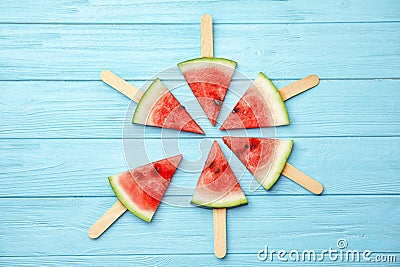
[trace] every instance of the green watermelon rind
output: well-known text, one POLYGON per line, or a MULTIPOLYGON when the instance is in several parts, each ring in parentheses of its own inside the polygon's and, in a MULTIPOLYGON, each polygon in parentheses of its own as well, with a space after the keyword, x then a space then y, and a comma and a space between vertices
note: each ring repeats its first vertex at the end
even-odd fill
POLYGON ((193 197, 191 201, 191 204, 197 206, 210 209, 217 208, 232 208, 240 206, 247 205, 248 201, 244 193, 240 192, 235 194, 237 199, 233 200, 234 196, 227 197, 225 196, 221 197, 225 200, 222 202, 217 201, 213 202, 202 201, 198 198, 201 198, 195 194, 194 193, 193 197))
POLYGON ((276 148, 274 157, 273 166, 267 170, 267 173, 256 173, 255 177, 267 191, 276 183, 276 182, 280 176, 283 169, 290 155, 293 145, 293 140, 278 140, 277 148, 276 148))
POLYGON ((149 216, 146 215, 144 210, 142 210, 135 205, 135 203, 129 200, 129 196, 121 190, 117 183, 117 182, 119 175, 117 174, 118 175, 109 176, 108 178, 113 191, 121 203, 131 212, 136 216, 145 221, 149 223, 150 223, 155 212, 149 216))
POLYGON ((278 90, 268 77, 264 73, 260 72, 258 76, 254 82, 253 82, 255 86, 259 88, 262 95, 269 106, 273 119, 274 126, 281 126, 290 124, 289 116, 284 102, 278 90))
POLYGON ((212 63, 216 63, 224 65, 233 69, 235 69, 237 65, 237 62, 234 61, 229 59, 223 58, 218 58, 212 57, 214 58, 198 58, 187 60, 177 64, 180 69, 184 71, 185 71, 185 67, 189 67, 188 66, 192 67, 196 67, 197 64, 195 63, 201 63, 205 62, 212 63))
POLYGON ((152 119, 149 117, 149 112, 159 98, 168 90, 163 84, 159 78, 158 78, 153 81, 149 87, 145 92, 138 103, 132 121, 132 123, 143 124, 145 125, 151 123, 151 120, 150 122, 148 121, 152 119))

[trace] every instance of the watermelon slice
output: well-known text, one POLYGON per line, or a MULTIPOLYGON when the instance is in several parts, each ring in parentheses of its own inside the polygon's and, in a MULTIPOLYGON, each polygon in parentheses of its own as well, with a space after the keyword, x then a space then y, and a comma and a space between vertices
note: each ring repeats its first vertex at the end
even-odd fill
POLYGON ((212 125, 215 125, 219 113, 226 94, 234 72, 237 64, 236 62, 222 58, 198 58, 179 63, 178 66, 194 94, 212 125))
POLYGON ((220 128, 221 130, 234 129, 255 128, 259 128, 275 126, 287 125, 290 123, 287 110, 283 100, 274 84, 261 72, 241 98, 220 128))
POLYGON ((222 138, 224 142, 240 160, 266 190, 269 190, 278 179, 283 169, 290 154, 293 144, 293 140, 283 140, 267 138, 228 137, 226 136, 222 138))
POLYGON ((176 156, 153 162, 135 169, 118 174, 109 177, 109 181, 112 188, 121 203, 130 211, 135 215, 147 222, 150 222, 159 205, 174 174, 182 158, 182 154, 176 156))
POLYGON ((203 170, 198 181, 191 203, 195 205, 212 208, 229 208, 247 204, 248 203, 244 193, 241 188, 239 183, 222 152, 220 147, 215 140, 210 151, 203 170))
POLYGON ((133 123, 172 129, 203 134, 205 133, 184 108, 162 82, 157 78, 148 88, 140 100, 134 114, 133 123))

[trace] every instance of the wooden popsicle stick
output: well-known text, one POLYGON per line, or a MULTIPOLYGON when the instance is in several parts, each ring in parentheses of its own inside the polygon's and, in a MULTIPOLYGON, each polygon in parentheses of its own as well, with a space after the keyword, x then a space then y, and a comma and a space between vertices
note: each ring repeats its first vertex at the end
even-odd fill
POLYGON ((225 257, 227 249, 226 242, 226 210, 225 208, 221 208, 219 209, 213 209, 214 232, 214 253, 217 258, 221 258, 225 257))
POLYGON ((201 57, 213 57, 213 32, 212 19, 211 15, 207 14, 204 14, 201 19, 201 57))
POLYGON ((317 195, 319 195, 323 192, 323 188, 322 184, 312 178, 296 168, 292 165, 288 163, 287 162, 281 174, 298 184, 309 191, 317 195))
POLYGON ((89 237, 93 239, 95 239, 102 235, 124 212, 128 209, 118 200, 117 201, 100 219, 89 228, 88 233, 89 237))
POLYGON ((319 78, 318 76, 313 74, 306 77, 300 80, 286 86, 278 90, 281 96, 284 101, 289 99, 297 95, 314 87, 319 84, 319 78))
POLYGON ((144 92, 139 90, 138 88, 129 83, 112 72, 108 70, 103 70, 100 75, 101 78, 103 82, 107 83, 107 84, 126 96, 137 103, 138 103, 142 96, 143 96, 144 92))

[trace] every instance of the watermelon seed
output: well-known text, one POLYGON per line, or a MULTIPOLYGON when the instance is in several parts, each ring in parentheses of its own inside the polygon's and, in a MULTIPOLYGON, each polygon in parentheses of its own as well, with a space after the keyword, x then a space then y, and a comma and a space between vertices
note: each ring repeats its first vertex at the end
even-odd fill
POLYGON ((238 108, 234 108, 232 111, 232 113, 236 113, 240 110, 238 108))
POLYGON ((159 167, 158 166, 154 166, 154 170, 157 175, 159 171, 159 167))
POLYGON ((214 103, 218 106, 220 106, 221 105, 221 101, 214 99, 214 103))
POLYGON ((220 172, 220 168, 217 168, 214 173, 217 174, 220 172))
POLYGON ((210 163, 209 168, 213 168, 214 166, 214 161, 210 163))
POLYGON ((244 148, 247 149, 249 149, 251 147, 247 144, 245 144, 244 148))

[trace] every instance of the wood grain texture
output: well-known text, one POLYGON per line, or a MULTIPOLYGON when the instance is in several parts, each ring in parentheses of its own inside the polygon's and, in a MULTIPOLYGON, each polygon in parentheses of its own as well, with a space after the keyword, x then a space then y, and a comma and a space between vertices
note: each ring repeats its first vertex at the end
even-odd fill
MULTIPOLYGON (((63 256, 71 255, 82 256, 89 255, 170 254, 200 254, 213 252, 213 234, 212 211, 195 207, 183 208, 161 204, 150 225, 127 212, 109 229, 106 234, 95 240, 90 239, 86 233, 88 227, 114 203, 117 198, 111 197, 99 198, 1 198, 2 214, 0 218, 1 256, 41 256, 52 255, 63 256)), ((229 224, 227 230, 229 253, 255 253, 266 245, 274 249, 313 249, 320 250, 335 247, 337 239, 345 238, 351 248, 387 252, 399 252, 398 242, 400 235, 395 229, 400 217, 398 207, 400 196, 372 196, 368 197, 352 196, 328 196, 320 197, 298 196, 248 196, 249 206, 229 210, 226 217, 229 224)))
MULTIPOLYGON (((125 123, 130 127, 123 137, 141 138, 145 128, 139 125, 132 126, 131 121, 135 107, 127 98, 100 81, 94 82, 0 82, 0 138, 121 138, 125 123)), ((360 81, 336 80, 334 81, 321 81, 317 87, 301 94, 285 102, 288 109, 291 122, 290 126, 277 128, 277 135, 281 137, 330 136, 398 136, 400 131, 400 107, 395 99, 400 99, 400 80, 372 80, 360 81)), ((186 105, 191 116, 199 118, 199 124, 209 136, 217 137, 226 134, 211 126, 201 110, 189 88, 182 87, 173 91, 178 100, 186 105)), ((223 121, 240 96, 228 92, 218 121, 223 121)), ((145 133, 148 138, 160 137, 161 129, 147 127, 145 133)), ((273 81, 279 88, 294 82, 293 80, 273 81)), ((164 136, 177 137, 177 131, 170 130, 162 132, 164 136)), ((193 138, 195 134, 181 133, 180 138, 193 138)), ((143 85, 144 81, 129 81, 139 87, 143 85)), ((258 135, 258 131, 248 131, 253 135, 258 135)), ((230 134, 236 134, 234 130, 230 134)))
MULTIPOLYGON (((98 80, 99 73, 105 69, 110 69, 125 79, 148 79, 162 70, 188 59, 198 57, 200 46, 199 42, 200 30, 199 25, 135 25, 60 25, 47 25, 26 24, 8 25, 0 24, 0 80, 38 80, 98 80)), ((238 62, 237 70, 253 78, 260 70, 272 79, 299 79, 315 72, 321 79, 332 78, 400 78, 400 38, 398 38, 399 23, 366 23, 334 24, 274 24, 270 25, 260 24, 233 24, 214 25, 214 53, 220 57, 226 57, 238 62)))
MULTIPOLYGON (((0 197, 74 196, 78 197, 93 196, 115 196, 106 177, 126 170, 122 140, 81 139, 65 140, 0 140, 0 179, 2 183, 0 190, 0 197)), ((398 162, 400 155, 400 138, 391 138, 295 138, 293 150, 289 158, 289 162, 323 184, 325 188, 324 195, 338 194, 343 195, 365 194, 399 195, 400 185, 398 181, 400 169, 398 162)), ((189 200, 207 156, 213 139, 203 140, 159 140, 131 140, 126 147, 135 147, 133 159, 127 150, 131 168, 166 157, 164 149, 171 155, 181 152, 184 157, 166 193, 168 195, 186 195, 189 200), (190 188, 183 190, 172 185, 190 188)), ((288 179, 281 177, 271 190, 267 191, 261 188, 252 194, 263 195, 305 195, 313 197, 310 193, 288 179)), ((220 144, 246 194, 251 194, 249 190, 252 178, 240 162, 219 139, 220 144)))
POLYGON ((333 0, 310 2, 306 0, 288 1, 272 1, 254 0, 244 4, 239 1, 198 1, 176 0, 172 1, 118 0, 104 2, 100 0, 82 1, 64 1, 39 0, 34 3, 24 1, 2 0, 0 4, 0 22, 29 23, 148 23, 189 23, 198 24, 198 19, 205 13, 211 13, 215 18, 217 23, 298 23, 321 22, 348 22, 371 21, 399 21, 398 4, 397 0, 385 0, 377 2, 373 0, 349 0, 344 2, 333 0))
MULTIPOLYGON (((63 266, 67 265, 92 266, 111 266, 115 265, 122 266, 130 266, 134 263, 139 266, 169 266, 173 267, 180 266, 192 266, 194 262, 200 266, 219 266, 217 265, 236 266, 239 262, 241 266, 249 266, 253 267, 258 265, 277 266, 287 266, 289 262, 281 262, 277 260, 276 255, 273 262, 270 261, 262 262, 257 259, 256 251, 252 253, 229 254, 222 260, 216 259, 213 254, 208 254, 196 255, 190 254, 174 255, 117 255, 103 256, 99 255, 95 256, 49 256, 27 257, 5 257, 1 259, 1 263, 8 266, 13 265, 16 261, 21 266, 35 266, 40 265, 63 266)), ((329 266, 335 266, 342 267, 344 262, 332 262, 326 256, 323 262, 290 262, 291 265, 304 267, 313 266, 321 266, 321 264, 329 266)), ((378 254, 388 256, 394 255, 398 261, 400 258, 400 253, 373 253, 372 258, 376 257, 378 254)), ((363 262, 353 262, 350 266, 365 267, 367 263, 363 262)), ((386 264, 395 266, 396 263, 386 264)), ((383 266, 385 263, 378 263, 383 266)), ((372 265, 373 263, 368 264, 372 265)))

